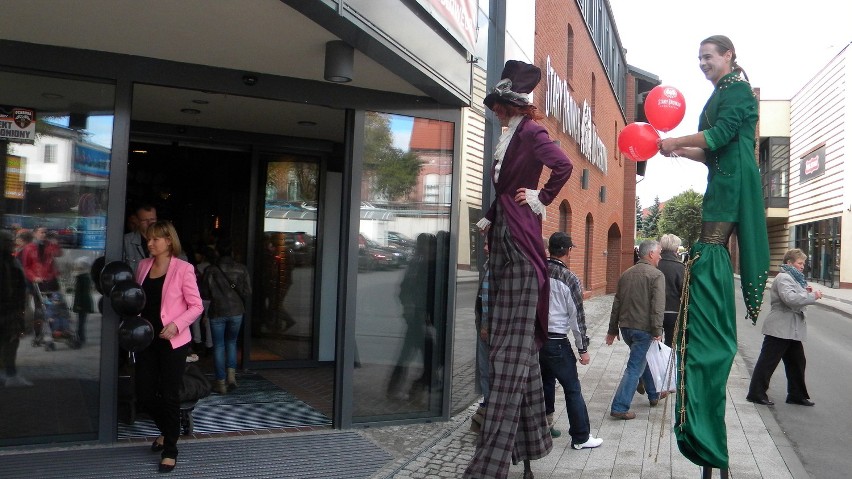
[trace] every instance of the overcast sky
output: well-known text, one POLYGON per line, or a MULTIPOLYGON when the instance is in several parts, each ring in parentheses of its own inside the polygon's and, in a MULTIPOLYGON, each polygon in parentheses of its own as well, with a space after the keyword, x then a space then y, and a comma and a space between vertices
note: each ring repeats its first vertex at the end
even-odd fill
MULTIPOLYGON (((852 40, 852 3, 848 0, 811 0, 806 2, 789 0, 719 0, 711 2, 696 2, 680 0, 610 0, 618 32, 629 64, 658 76, 664 85, 672 86, 683 92, 687 107, 685 118, 676 130, 661 134, 665 137, 686 135, 697 131, 698 117, 712 90, 712 85, 699 70, 697 58, 700 40, 715 34, 722 34, 730 37, 735 46, 739 65, 745 69, 753 87, 760 87, 762 99, 790 99, 852 40)), ((662 202, 690 188, 703 194, 706 187, 706 167, 686 159, 670 159, 657 155, 649 160, 646 175, 637 185, 637 193, 644 208, 650 206, 657 195, 662 202)))

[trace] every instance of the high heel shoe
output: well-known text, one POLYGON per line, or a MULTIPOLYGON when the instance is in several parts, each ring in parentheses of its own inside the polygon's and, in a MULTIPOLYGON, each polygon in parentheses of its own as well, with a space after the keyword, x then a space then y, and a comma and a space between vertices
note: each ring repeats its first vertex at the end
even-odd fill
POLYGON ((163 473, 167 473, 171 472, 175 469, 176 465, 176 458, 163 458, 158 466, 158 472, 163 473), (174 463, 170 464, 165 463, 162 461, 174 461, 174 463))
POLYGON ((160 442, 159 443, 159 438, 153 442, 150 448, 152 452, 159 452, 163 450, 164 448, 164 444, 160 442))

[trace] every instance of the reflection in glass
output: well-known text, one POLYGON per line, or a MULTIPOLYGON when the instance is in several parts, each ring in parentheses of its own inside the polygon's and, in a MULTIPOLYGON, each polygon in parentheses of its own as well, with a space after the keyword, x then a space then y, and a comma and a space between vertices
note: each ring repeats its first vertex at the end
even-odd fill
POLYGON ((97 307, 100 295, 95 291, 89 269, 96 258, 102 256, 106 240, 106 201, 110 168, 114 89, 111 85, 0 72, 0 182, 5 188, 0 204, 0 226, 5 234, 14 238, 15 257, 26 278, 26 292, 7 287, 7 275, 1 288, 5 299, 0 307, 0 342, 4 343, 0 353, 0 444, 20 444, 40 440, 54 441, 96 439, 98 428, 100 371, 101 317, 97 307), (5 304, 24 304, 23 317, 5 304))
POLYGON ((448 271, 451 192, 453 169, 453 124, 435 120, 369 112, 366 116, 359 242, 359 273, 357 286, 356 359, 353 387, 355 421, 371 420, 381 415, 439 415, 442 392, 443 345, 446 329, 446 304, 448 271))
POLYGON ((257 361, 301 359, 314 359, 314 291, 318 198, 318 165, 303 158, 277 156, 268 159, 263 226, 258 256, 260 277, 260 307, 251 328, 253 339, 250 359, 257 361))

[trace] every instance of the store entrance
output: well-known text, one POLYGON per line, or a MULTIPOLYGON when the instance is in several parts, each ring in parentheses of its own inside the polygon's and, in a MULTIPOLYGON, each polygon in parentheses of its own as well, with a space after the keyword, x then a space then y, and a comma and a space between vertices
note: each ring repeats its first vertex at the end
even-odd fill
MULTIPOLYGON (((252 150, 140 140, 131 142, 127 178, 127 215, 143 204, 155 207, 158 219, 170 220, 176 228, 187 260, 195 265, 199 274, 215 260, 216 245, 227 238, 233 246, 233 258, 249 268, 253 292, 246 302, 246 312, 238 340, 237 389, 221 395, 214 392, 193 407, 191 432, 187 424, 183 433, 208 434, 297 426, 327 426, 331 424, 331 392, 333 388, 333 367, 308 363, 314 356, 314 292, 318 162, 307 157, 275 154, 253 154, 252 150), (317 394, 317 379, 328 376, 323 388, 329 395, 317 394)), ((193 329, 193 345, 187 360, 212 382, 214 378, 214 353, 207 318, 201 318, 193 329)), ((119 438, 157 435, 152 422, 144 416, 132 417, 133 409, 121 403, 132 399, 119 390, 119 438)), ((132 361, 122 361, 121 376, 132 376, 132 361)))

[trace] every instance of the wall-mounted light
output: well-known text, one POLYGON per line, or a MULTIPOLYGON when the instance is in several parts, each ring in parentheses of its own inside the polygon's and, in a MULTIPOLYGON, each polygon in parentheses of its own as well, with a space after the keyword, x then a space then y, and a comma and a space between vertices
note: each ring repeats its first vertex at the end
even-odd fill
POLYGON ((589 170, 585 168, 584 168, 582 172, 581 181, 581 187, 583 190, 588 189, 589 185, 589 170))
POLYGON ((331 82, 344 83, 352 81, 353 76, 354 54, 354 48, 343 41, 339 40, 326 42, 325 56, 324 79, 331 82))
POLYGON ((601 186, 599 195, 600 197, 600 202, 604 203, 605 201, 606 203, 606 192, 607 194, 606 186, 601 186))

